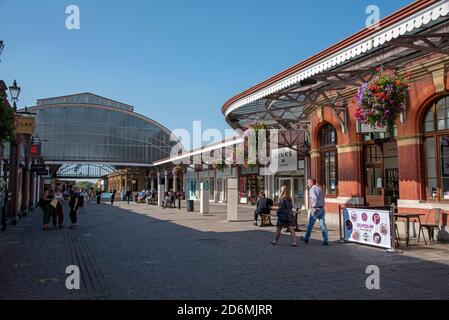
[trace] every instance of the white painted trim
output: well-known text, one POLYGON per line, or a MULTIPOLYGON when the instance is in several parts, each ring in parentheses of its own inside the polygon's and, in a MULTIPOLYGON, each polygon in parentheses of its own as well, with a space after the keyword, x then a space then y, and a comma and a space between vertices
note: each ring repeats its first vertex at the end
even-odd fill
POLYGON ((88 165, 88 164, 95 165, 100 165, 98 164, 105 165, 113 166, 142 167, 151 167, 151 165, 150 164, 142 163, 135 163, 117 162, 113 162, 93 161, 83 161, 79 160, 71 161, 51 161, 45 160, 45 164, 48 165, 55 165, 72 164, 77 163, 75 164, 88 165))
POLYGON ((279 81, 249 96, 242 98, 231 104, 225 112, 226 119, 230 113, 243 106, 259 100, 271 94, 275 93, 299 83, 301 81, 319 73, 343 64, 365 53, 405 34, 410 33, 436 20, 449 14, 449 0, 442 0, 442 1, 424 9, 385 29, 378 32, 366 39, 360 41, 311 66, 299 71, 285 79, 279 81))
POLYGON ((152 166, 157 166, 177 161, 193 156, 213 151, 218 149, 227 147, 242 143, 244 142, 244 137, 239 137, 234 140, 228 141, 218 144, 210 146, 206 146, 205 148, 201 149, 199 149, 184 153, 181 155, 177 156, 167 159, 159 161, 154 162, 152 166))

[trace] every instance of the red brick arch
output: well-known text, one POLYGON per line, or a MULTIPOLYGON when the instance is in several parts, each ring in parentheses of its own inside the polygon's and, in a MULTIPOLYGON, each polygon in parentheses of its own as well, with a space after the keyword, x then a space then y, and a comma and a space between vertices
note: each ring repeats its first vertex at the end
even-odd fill
POLYGON ((411 122, 416 130, 417 133, 423 133, 423 127, 424 119, 431 106, 437 101, 447 96, 449 96, 449 91, 444 91, 446 92, 438 93, 434 93, 429 95, 422 101, 421 105, 417 111, 411 115, 410 123, 411 122))

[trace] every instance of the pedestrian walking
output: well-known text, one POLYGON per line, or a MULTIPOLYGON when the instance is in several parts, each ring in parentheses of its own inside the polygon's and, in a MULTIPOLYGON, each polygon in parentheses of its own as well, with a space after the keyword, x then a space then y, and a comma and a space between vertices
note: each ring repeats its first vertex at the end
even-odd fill
POLYGON ((310 207, 309 212, 309 222, 306 234, 304 237, 301 237, 301 240, 308 244, 314 226, 317 220, 319 220, 323 238, 323 245, 328 246, 328 233, 325 221, 325 200, 324 191, 316 183, 316 179, 308 179, 307 185, 309 189, 311 209, 310 207))
POLYGON ((48 187, 46 187, 42 196, 39 201, 39 207, 42 209, 43 213, 43 231, 50 230, 50 226, 49 226, 52 215, 51 212, 51 205, 50 205, 53 199, 52 192, 51 194, 51 189, 48 187))
POLYGON ((74 187, 74 191, 71 197, 69 202, 71 226, 68 228, 73 229, 79 228, 78 227, 77 220, 77 213, 78 209, 84 206, 84 199, 78 191, 77 187, 74 187))
POLYGON ((97 188, 96 194, 96 198, 97 204, 100 204, 101 202, 101 197, 102 193, 99 188, 98 190, 97 188))
POLYGON ((62 205, 64 200, 64 196, 59 187, 55 188, 54 196, 54 200, 51 202, 57 207, 54 207, 52 216, 53 216, 53 224, 54 228, 58 228, 57 227, 61 228, 65 227, 63 225, 64 216, 63 211, 63 207, 62 205))
POLYGON ((113 205, 115 200, 116 191, 114 188, 111 195, 111 205, 113 205))
POLYGON ((132 193, 128 187, 128 189, 126 193, 125 197, 127 201, 128 206, 129 205, 132 195, 132 193))
POLYGON ((276 246, 281 236, 281 232, 283 228, 287 228, 290 232, 292 241, 291 246, 297 247, 297 240, 295 232, 296 222, 295 224, 295 219, 293 211, 293 201, 290 192, 289 188, 286 186, 281 186, 281 193, 279 203, 279 208, 277 212, 278 219, 277 224, 277 228, 275 238, 276 239, 270 243, 276 246))

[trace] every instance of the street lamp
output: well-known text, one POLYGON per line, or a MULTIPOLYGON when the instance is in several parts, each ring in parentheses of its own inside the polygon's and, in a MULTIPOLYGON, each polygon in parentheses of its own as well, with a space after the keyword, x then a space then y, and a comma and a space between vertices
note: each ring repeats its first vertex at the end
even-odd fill
POLYGON ((4 44, 3 40, 0 40, 0 55, 1 55, 4 48, 4 44))
POLYGON ((13 85, 9 87, 11 98, 13 101, 13 105, 15 110, 17 109, 16 104, 17 101, 21 91, 21 89, 17 84, 16 80, 14 80, 13 85))
POLYGON ((302 152, 306 155, 308 155, 311 149, 311 147, 310 143, 306 140, 305 139, 303 146, 301 148, 302 152))

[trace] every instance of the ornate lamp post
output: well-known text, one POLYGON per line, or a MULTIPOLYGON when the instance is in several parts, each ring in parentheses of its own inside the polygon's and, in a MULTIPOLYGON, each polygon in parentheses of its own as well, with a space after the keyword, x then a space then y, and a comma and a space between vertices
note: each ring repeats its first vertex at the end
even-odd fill
POLYGON ((17 82, 18 81, 14 80, 13 85, 9 87, 11 98, 13 101, 14 112, 15 111, 17 110, 16 102, 17 103, 19 95, 20 95, 21 89, 17 84, 17 82))
MULTIPOLYGON (((309 136, 305 135, 304 143, 301 147, 301 151, 303 152, 304 156, 304 171, 305 179, 306 183, 311 177, 310 175, 311 169, 310 163, 311 161, 310 157, 311 145, 309 141, 308 142, 308 137, 309 136)), ((306 185, 305 190, 305 195, 304 193, 305 198, 304 200, 305 208, 308 209, 309 207, 309 192, 306 185)))
POLYGON ((3 40, 0 40, 0 55, 1 55, 4 48, 4 44, 3 40))

